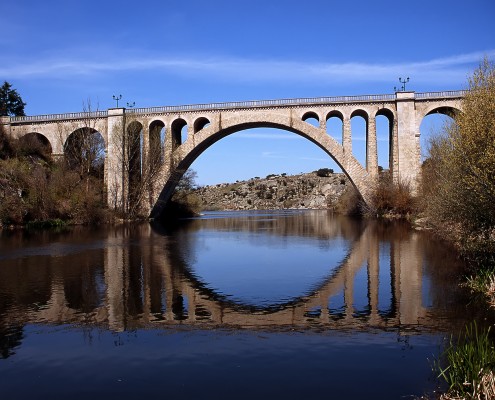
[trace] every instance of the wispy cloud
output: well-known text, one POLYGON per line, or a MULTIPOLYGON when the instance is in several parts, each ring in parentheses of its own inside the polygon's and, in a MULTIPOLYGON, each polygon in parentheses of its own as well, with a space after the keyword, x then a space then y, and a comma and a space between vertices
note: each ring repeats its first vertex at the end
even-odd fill
POLYGON ((130 54, 114 58, 93 56, 82 59, 72 58, 57 58, 49 57, 30 62, 29 60, 20 60, 16 63, 10 63, 8 59, 1 60, 0 75, 9 78, 68 78, 76 76, 89 76, 122 72, 141 72, 145 71, 162 74, 186 75, 201 78, 208 76, 224 80, 261 81, 281 81, 294 82, 318 79, 366 81, 390 82, 390 77, 401 76, 405 70, 419 82, 457 82, 464 79, 474 63, 478 63, 484 56, 495 58, 495 48, 489 50, 456 55, 449 57, 420 61, 382 64, 355 62, 339 63, 306 62, 286 60, 265 60, 230 58, 226 57, 208 58, 199 56, 191 57, 161 57, 130 54), (95 61, 103 59, 108 61, 95 61))

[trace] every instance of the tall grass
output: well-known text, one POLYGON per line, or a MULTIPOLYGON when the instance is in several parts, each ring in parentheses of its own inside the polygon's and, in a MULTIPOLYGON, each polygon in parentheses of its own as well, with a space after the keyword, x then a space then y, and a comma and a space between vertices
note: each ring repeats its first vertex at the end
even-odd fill
POLYGON ((490 336, 490 328, 486 329, 479 329, 475 321, 465 327, 465 331, 458 336, 456 340, 451 336, 449 345, 444 352, 440 360, 435 364, 436 368, 439 372, 439 376, 445 380, 449 386, 449 391, 443 398, 447 399, 451 398, 474 399, 495 399, 495 350, 494 343, 490 336))

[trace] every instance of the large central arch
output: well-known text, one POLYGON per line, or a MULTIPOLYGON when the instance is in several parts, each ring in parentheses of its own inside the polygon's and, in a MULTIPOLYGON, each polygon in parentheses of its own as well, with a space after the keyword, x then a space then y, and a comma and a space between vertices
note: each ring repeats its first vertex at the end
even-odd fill
POLYGON ((213 144, 231 134, 244 130, 254 128, 275 128, 285 130, 301 136, 315 144, 328 154, 340 167, 363 198, 367 202, 373 181, 368 173, 351 153, 346 153, 343 147, 324 130, 289 114, 269 112, 251 112, 238 115, 233 113, 225 118, 225 113, 219 114, 217 119, 193 134, 183 143, 174 149, 175 146, 169 146, 169 161, 163 189, 160 194, 151 212, 151 218, 158 217, 161 213, 165 205, 171 197, 176 186, 183 174, 200 155, 213 144))

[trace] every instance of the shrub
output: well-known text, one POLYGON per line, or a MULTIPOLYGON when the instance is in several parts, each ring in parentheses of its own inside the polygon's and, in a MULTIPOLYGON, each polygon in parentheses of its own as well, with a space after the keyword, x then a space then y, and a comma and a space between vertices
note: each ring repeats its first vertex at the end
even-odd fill
POLYGON ((7 135, 5 131, 4 125, 0 125, 0 160, 8 158, 12 156, 14 152, 13 147, 11 141, 7 135))
POLYGON ((333 175, 334 171, 333 169, 325 168, 321 168, 316 171, 316 175, 320 177, 329 177, 332 173, 333 175))
POLYGON ((371 199, 365 210, 365 214, 372 216, 386 216, 405 217, 410 215, 416 210, 414 197, 412 196, 410 187, 408 183, 401 181, 396 183, 392 181, 390 174, 381 173, 379 182, 371 197, 371 199))
POLYGON ((463 112, 455 115, 453 123, 446 124, 438 135, 432 138, 429 144, 429 158, 423 165, 422 204, 426 214, 432 223, 451 239, 455 241, 463 252, 478 255, 480 260, 489 259, 495 250, 495 208, 493 204, 495 197, 495 67, 485 59, 469 80, 469 89, 462 103, 463 112))
POLYGON ((330 205, 335 211, 341 214, 345 215, 354 216, 362 214, 363 202, 361 197, 358 192, 353 185, 347 185, 344 191, 335 204, 330 205))

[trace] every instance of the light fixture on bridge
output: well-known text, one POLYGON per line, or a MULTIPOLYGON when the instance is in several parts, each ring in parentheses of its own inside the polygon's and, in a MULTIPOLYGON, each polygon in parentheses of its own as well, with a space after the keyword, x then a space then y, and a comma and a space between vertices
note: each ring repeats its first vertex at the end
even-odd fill
POLYGON ((115 100, 117 104, 116 103, 116 108, 120 107, 119 106, 118 102, 122 99, 122 95, 121 94, 117 96, 115 95, 112 96, 114 100, 115 100))
POLYGON ((400 76, 399 78, 399 82, 403 85, 399 88, 398 88, 394 86, 394 90, 395 92, 402 91, 406 91, 406 83, 408 83, 410 79, 409 77, 403 80, 400 76))
POLYGON ((127 103, 127 107, 129 108, 133 108, 135 106, 135 102, 129 103, 128 101, 127 103))

